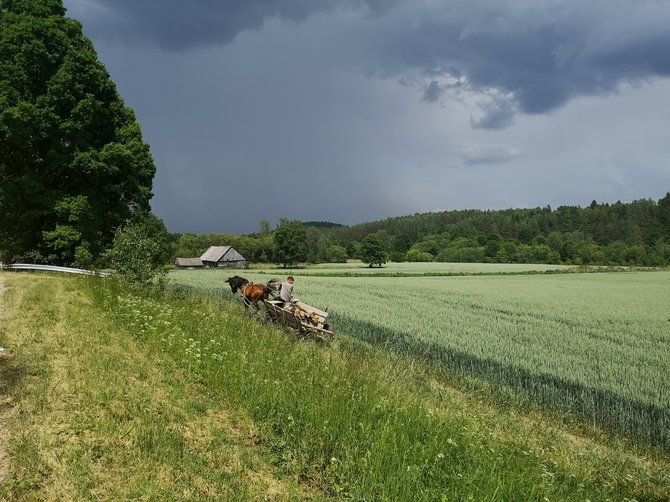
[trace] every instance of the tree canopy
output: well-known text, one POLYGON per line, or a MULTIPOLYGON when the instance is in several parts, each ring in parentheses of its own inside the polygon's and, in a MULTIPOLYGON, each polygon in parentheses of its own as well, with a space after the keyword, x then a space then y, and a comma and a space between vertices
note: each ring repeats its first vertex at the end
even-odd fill
POLYGON ((376 234, 370 234, 363 239, 360 252, 361 258, 363 262, 368 263, 371 268, 375 264, 381 267, 383 263, 385 263, 387 259, 387 255, 381 238, 376 234))
POLYGON ((274 235, 274 255, 277 262, 282 263, 285 267, 307 259, 307 235, 305 229, 300 221, 292 220, 292 221, 282 218, 279 223, 274 235))
POLYGON ((136 211, 149 211, 155 165, 132 110, 125 106, 105 68, 99 60, 92 44, 83 34, 80 22, 66 18, 62 0, 0 0, 0 215, 0 258, 11 261, 20 258, 55 264, 70 264, 83 258, 97 257, 112 244, 116 230, 136 211))

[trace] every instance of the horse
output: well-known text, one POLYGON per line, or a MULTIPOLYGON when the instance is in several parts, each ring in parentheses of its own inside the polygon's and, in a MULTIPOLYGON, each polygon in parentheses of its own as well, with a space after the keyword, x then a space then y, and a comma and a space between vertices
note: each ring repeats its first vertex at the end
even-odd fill
POLYGON ((248 307, 251 303, 258 311, 258 302, 261 300, 268 300, 269 295, 273 290, 264 284, 249 283, 241 287, 240 291, 244 300, 245 307, 248 307))
POLYGON ((233 294, 237 293, 242 287, 249 283, 249 281, 242 277, 236 275, 225 280, 225 282, 229 284, 231 288, 233 294))
POLYGON ((245 307, 248 308, 251 304, 258 310, 258 302, 261 300, 267 300, 273 291, 274 290, 266 285, 250 283, 249 281, 242 277, 238 276, 229 277, 225 282, 229 284, 233 293, 237 293, 239 291, 243 298, 245 307))

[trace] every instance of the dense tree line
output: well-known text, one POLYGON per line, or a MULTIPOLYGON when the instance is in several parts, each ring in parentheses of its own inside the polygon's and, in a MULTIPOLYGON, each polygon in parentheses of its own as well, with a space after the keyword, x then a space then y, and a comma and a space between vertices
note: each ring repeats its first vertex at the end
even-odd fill
POLYGON ((600 204, 594 201, 587 207, 563 206, 553 210, 548 206, 543 208, 488 211, 469 210, 419 214, 330 230, 329 238, 340 241, 345 240, 358 241, 371 233, 376 233, 381 237, 392 260, 490 262, 539 262, 577 264, 613 264, 664 265, 670 263, 670 193, 658 201, 643 199, 628 203, 600 204))
MULTIPOLYGON (((324 223, 304 224, 304 251, 294 256, 294 261, 309 262, 340 262, 350 258, 359 258, 371 263, 379 263, 379 259, 370 260, 370 236, 376 236, 373 242, 382 244, 385 256, 394 261, 494 262, 501 263, 539 263, 658 266, 670 264, 670 193, 657 201, 644 199, 627 203, 617 202, 613 204, 592 202, 588 207, 568 206, 527 209, 450 211, 420 214, 349 226, 324 223)), ((232 245, 252 262, 284 262, 276 256, 276 232, 271 231, 266 221, 259 233, 237 236, 222 234, 197 235, 187 234, 174 236, 177 256, 198 256, 210 245, 232 245)))

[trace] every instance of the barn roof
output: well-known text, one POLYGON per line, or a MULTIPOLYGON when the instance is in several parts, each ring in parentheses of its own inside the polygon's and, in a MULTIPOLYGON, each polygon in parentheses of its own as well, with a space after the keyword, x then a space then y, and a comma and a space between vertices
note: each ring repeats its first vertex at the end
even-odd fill
POLYGON ((203 263, 201 259, 196 257, 194 258, 182 258, 178 257, 175 261, 175 266, 188 267, 202 267, 203 263))
POLYGON ((211 246, 200 258, 203 262, 207 261, 209 262, 232 261, 242 261, 246 259, 231 246, 211 246))

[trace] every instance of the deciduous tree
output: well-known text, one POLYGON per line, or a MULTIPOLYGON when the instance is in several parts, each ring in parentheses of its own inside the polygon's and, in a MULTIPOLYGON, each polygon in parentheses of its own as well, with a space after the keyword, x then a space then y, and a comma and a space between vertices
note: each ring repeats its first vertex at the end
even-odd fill
POLYGON ((151 284, 158 278, 165 276, 166 270, 162 257, 163 249, 152 228, 154 222, 136 221, 117 229, 112 247, 107 251, 106 256, 110 264, 117 274, 126 280, 135 283, 145 285, 151 284))
POLYGON ((279 223, 274 235, 274 257, 277 262, 282 263, 284 267, 306 260, 308 251, 307 240, 307 235, 303 224, 299 221, 282 218, 279 223))
POLYGON ((155 168, 148 146, 144 142, 133 112, 125 106, 104 66, 100 63, 91 42, 83 36, 81 24, 67 17, 61 0, 0 0, 0 215, 0 253, 5 260, 27 258, 33 261, 63 264, 93 259, 111 245, 116 230, 137 210, 148 211, 155 168))
POLYGON ((382 266, 382 264, 386 262, 387 258, 386 252, 382 241, 377 234, 370 234, 364 238, 362 242, 360 252, 363 262, 368 263, 370 268, 374 265, 382 266))

